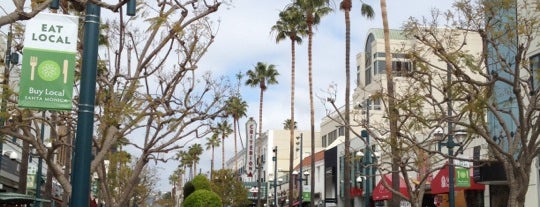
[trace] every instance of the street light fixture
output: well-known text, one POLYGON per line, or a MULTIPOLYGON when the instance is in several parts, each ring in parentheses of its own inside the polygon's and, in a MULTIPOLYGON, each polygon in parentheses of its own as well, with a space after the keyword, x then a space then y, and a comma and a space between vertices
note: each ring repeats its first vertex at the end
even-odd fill
POLYGON ((365 153, 360 152, 357 152, 357 155, 363 156, 363 162, 365 167, 364 170, 365 171, 364 175, 366 176, 365 183, 365 196, 364 200, 365 202, 364 206, 366 207, 370 206, 371 187, 371 183, 372 177, 371 172, 372 174, 371 163, 372 165, 371 158, 371 150, 370 139, 369 134, 367 130, 369 127, 370 119, 369 121, 370 115, 370 111, 371 105, 369 97, 368 99, 365 99, 363 104, 359 104, 358 108, 365 108, 366 114, 365 112, 366 117, 365 118, 365 129, 361 131, 361 135, 365 140, 365 153))
MULTIPOLYGON (((454 161, 453 157, 455 156, 453 148, 461 146, 463 144, 460 142, 455 142, 454 140, 454 136, 464 135, 462 134, 464 133, 455 133, 451 123, 450 121, 448 124, 448 131, 447 140, 446 142, 440 141, 438 144, 438 150, 440 153, 443 146, 448 148, 448 153, 449 158, 448 165, 448 169, 449 173, 448 177, 449 181, 448 189, 449 197, 449 207, 455 207, 455 168, 454 161)), ((443 130, 438 130, 435 135, 441 136, 444 137, 443 130)), ((443 128, 438 128, 441 129, 443 128)))
POLYGON ((277 146, 276 146, 272 149, 274 156, 273 155, 272 159, 274 162, 274 194, 274 206, 277 206, 277 186, 276 188, 277 182, 276 184, 277 180, 277 146))
POLYGON ((305 179, 304 177, 305 183, 305 185, 308 185, 308 177, 310 174, 310 173, 307 169, 305 172, 304 170, 303 176, 304 174, 305 179))
MULTIPOLYGON (((300 172, 304 171, 303 170, 303 164, 302 166, 303 157, 303 133, 301 133, 299 137, 296 137, 297 141, 297 151, 299 151, 299 157, 300 161, 299 164, 300 172)), ((300 175, 296 177, 298 177, 299 184, 299 207, 302 207, 302 196, 303 190, 301 185, 302 183, 302 176, 300 175)), ((300 173, 297 171, 293 171, 293 175, 297 175, 300 173)))

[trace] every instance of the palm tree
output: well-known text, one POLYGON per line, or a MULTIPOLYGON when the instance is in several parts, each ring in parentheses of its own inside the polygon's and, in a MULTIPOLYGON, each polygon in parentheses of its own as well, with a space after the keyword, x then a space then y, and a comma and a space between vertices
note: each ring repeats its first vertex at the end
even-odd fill
MULTIPOLYGON (((399 167, 398 165, 401 160, 400 159, 398 151, 398 144, 397 139, 398 133, 397 128, 398 116, 397 112, 396 105, 394 98, 395 96, 392 65, 389 35, 389 28, 388 24, 387 11, 386 0, 380 0, 381 9, 381 13, 383 22, 383 26, 385 54, 385 69, 387 82, 388 104, 388 114, 390 133, 390 140, 392 159, 392 189, 399 189, 399 167)), ((391 205, 395 206, 400 204, 400 200, 399 196, 394 193, 391 201, 391 205)))
POLYGON ((201 145, 197 143, 189 147, 188 152, 188 153, 192 159, 193 164, 193 168, 196 175, 197 172, 197 165, 200 159, 200 155, 203 153, 203 149, 201 145))
MULTIPOLYGON (((247 108, 248 106, 246 102, 237 94, 237 96, 234 96, 228 99, 226 103, 226 107, 225 109, 227 114, 231 116, 233 118, 234 140, 234 146, 235 158, 238 154, 237 141, 237 132, 240 132, 236 130, 239 125, 239 119, 246 116, 247 108)), ((235 173, 238 173, 238 159, 235 159, 235 173)))
MULTIPOLYGON (((343 0, 340 4, 340 9, 344 11, 345 21, 345 36, 346 43, 345 64, 346 81, 345 100, 345 110, 344 114, 345 120, 345 132, 344 151, 345 155, 344 168, 344 172, 351 172, 350 162, 351 164, 350 145, 350 104, 350 13, 352 6, 352 0, 343 0)), ((350 206, 350 199, 351 201, 350 192, 351 177, 350 173, 344 173, 344 191, 345 193, 344 198, 346 207, 350 206)), ((373 9, 369 5, 362 2, 361 10, 361 14, 369 19, 372 19, 374 15, 373 9)))
POLYGON ((180 159, 180 165, 183 169, 184 173, 188 167, 190 169, 189 178, 192 179, 193 177, 193 160, 192 156, 188 153, 184 151, 179 151, 176 155, 176 157, 179 161, 180 159))
MULTIPOLYGON (((297 0, 296 3, 302 10, 305 14, 305 19, 308 30, 308 70, 310 109, 310 126, 311 154, 311 175, 315 175, 314 174, 315 165, 315 159, 313 155, 315 148, 315 120, 314 107, 313 94, 312 61, 312 53, 313 31, 313 27, 320 23, 321 18, 326 15, 333 11, 329 6, 329 0, 297 0)), ((314 193, 315 185, 315 177, 311 176, 311 195, 315 194, 314 193)), ((314 206, 313 199, 309 205, 314 206)), ((292 191, 291 186, 288 190, 292 191)), ((290 171, 292 171, 292 167, 290 167, 290 171)), ((288 199, 292 199, 291 195, 288 199)), ((292 173, 289 174, 292 176, 292 173)))
MULTIPOLYGON (((291 41, 291 92, 290 119, 286 119, 291 123, 295 123, 295 127, 296 127, 296 123, 294 113, 295 104, 294 100, 295 90, 295 47, 296 43, 301 44, 302 40, 301 36, 307 35, 307 27, 305 19, 302 11, 296 4, 292 4, 283 11, 278 14, 280 18, 276 23, 271 29, 274 32, 276 32, 276 42, 279 42, 287 38, 291 41)), ((290 126, 283 129, 290 129, 290 157, 294 157, 294 130, 297 128, 291 128, 290 126)), ((289 159, 289 168, 292 172, 293 164, 293 159, 289 159)), ((292 192, 292 184, 289 190, 292 192)))
POLYGON ((230 124, 226 121, 228 120, 221 121, 223 122, 218 123, 216 130, 217 134, 221 135, 222 139, 222 168, 220 169, 224 169, 225 157, 225 138, 230 135, 233 131, 231 128, 230 124))
MULTIPOLYGON (((275 69, 275 65, 272 64, 268 65, 262 62, 258 62, 254 69, 247 71, 248 80, 246 81, 246 85, 253 87, 260 87, 260 97, 259 120, 259 127, 258 136, 262 136, 262 126, 263 98, 263 93, 267 88, 268 84, 277 84, 278 82, 276 78, 279 74, 277 70, 275 69)), ((257 206, 260 207, 261 203, 260 194, 258 194, 257 201, 257 206)), ((259 147, 258 150, 257 156, 261 156, 261 151, 259 147)), ((258 181, 258 188, 260 188, 261 183, 258 181)), ((258 173, 260 176, 260 167, 258 173)), ((256 178, 260 180, 260 177, 256 178)))
POLYGON ((206 150, 211 150, 211 163, 210 178, 212 178, 212 176, 214 169, 214 162, 215 164, 214 155, 214 151, 215 147, 219 147, 220 143, 220 140, 217 133, 214 133, 211 137, 207 137, 206 148, 206 150))
POLYGON ((283 129, 288 130, 293 130, 297 129, 297 123, 298 122, 294 121, 294 124, 293 124, 291 119, 286 119, 283 123, 283 129))
POLYGON ((275 84, 279 83, 276 78, 279 74, 277 70, 275 69, 275 65, 271 64, 267 65, 266 63, 258 62, 256 66, 251 70, 247 71, 248 80, 246 80, 245 84, 251 87, 260 87, 260 97, 259 120, 259 129, 258 136, 262 135, 262 123, 263 101, 263 92, 267 89, 268 85, 275 84))

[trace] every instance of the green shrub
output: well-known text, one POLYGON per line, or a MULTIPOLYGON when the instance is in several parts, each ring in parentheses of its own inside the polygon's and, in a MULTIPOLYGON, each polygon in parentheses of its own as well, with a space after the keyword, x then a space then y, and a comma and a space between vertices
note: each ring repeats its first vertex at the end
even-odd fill
POLYGON ((196 190, 211 190, 211 186, 210 181, 205 177, 207 176, 201 175, 196 175, 192 181, 191 181, 196 190))
POLYGON ((209 190, 203 190, 205 189, 201 190, 197 190, 190 195, 186 198, 185 199, 182 205, 184 207, 221 207, 222 203, 220 197, 215 193, 209 190))

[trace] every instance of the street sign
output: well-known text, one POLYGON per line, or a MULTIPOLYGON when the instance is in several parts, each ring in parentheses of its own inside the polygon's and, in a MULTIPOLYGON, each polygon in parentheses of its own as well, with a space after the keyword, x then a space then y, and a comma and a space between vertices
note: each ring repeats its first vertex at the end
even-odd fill
POLYGON ((467 168, 456 167, 455 169, 455 173, 456 177, 455 186, 458 187, 470 187, 471 183, 470 182, 470 178, 469 169, 467 168))
POLYGON ((302 188, 302 201, 311 201, 311 186, 309 185, 303 185, 302 188))
POLYGON ((73 79, 76 62, 78 31, 78 17, 74 16, 46 13, 42 12, 27 22, 26 26, 22 65, 20 81, 19 98, 19 107, 26 108, 34 108, 54 110, 71 110, 72 106, 73 84, 73 79))

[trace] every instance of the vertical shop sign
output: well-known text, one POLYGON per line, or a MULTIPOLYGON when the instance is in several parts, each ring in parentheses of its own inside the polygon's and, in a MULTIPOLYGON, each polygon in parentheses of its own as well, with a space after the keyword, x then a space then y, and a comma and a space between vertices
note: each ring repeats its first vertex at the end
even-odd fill
POLYGON ((250 118, 246 123, 246 131, 247 143, 246 150, 247 148, 246 159, 246 169, 247 177, 253 177, 253 175, 255 168, 255 144, 257 123, 256 122, 251 116, 250 118))

